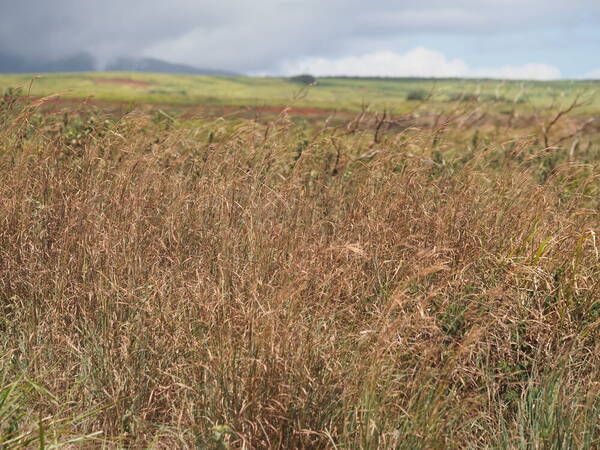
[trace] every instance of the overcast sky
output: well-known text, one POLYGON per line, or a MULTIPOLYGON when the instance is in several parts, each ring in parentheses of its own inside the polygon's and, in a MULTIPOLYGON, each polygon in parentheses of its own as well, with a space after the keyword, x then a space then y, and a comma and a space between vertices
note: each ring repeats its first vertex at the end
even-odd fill
POLYGON ((120 56, 150 56, 201 67, 236 71, 249 74, 284 75, 305 72, 322 75, 447 76, 480 76, 541 79, 558 78, 600 77, 600 0, 273 0, 0 0, 0 51, 36 58, 44 56, 59 57, 85 51, 94 54, 100 62, 120 56))

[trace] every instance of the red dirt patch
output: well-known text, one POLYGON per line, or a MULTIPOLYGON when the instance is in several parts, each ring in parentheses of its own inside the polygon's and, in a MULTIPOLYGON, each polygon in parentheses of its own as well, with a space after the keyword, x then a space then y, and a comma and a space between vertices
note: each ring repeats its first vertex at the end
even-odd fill
POLYGON ((270 106, 257 106, 250 108, 258 112, 271 113, 281 114, 285 110, 293 115, 316 115, 333 114, 335 111, 331 110, 319 108, 303 107, 292 107, 270 106))
MULTIPOLYGON (((128 101, 104 100, 97 99, 92 96, 85 98, 73 98, 56 96, 39 97, 31 96, 17 98, 21 102, 37 101, 47 109, 55 109, 63 107, 69 107, 73 108, 90 106, 100 108, 106 112, 115 112, 125 108, 129 109, 135 104, 137 108, 142 108, 148 111, 160 109, 182 113, 181 118, 186 119, 201 117, 222 117, 236 116, 254 118, 263 114, 267 117, 280 114, 285 110, 293 117, 303 116, 308 118, 317 119, 332 116, 348 118, 354 117, 355 113, 316 108, 304 107, 260 106, 206 105, 201 104, 191 105, 137 103, 128 101)), ((101 82, 108 79, 95 79, 101 82)))
POLYGON ((138 81, 125 78, 93 78, 93 81, 97 84, 102 84, 121 85, 133 87, 147 87, 152 85, 152 83, 143 81, 138 81))

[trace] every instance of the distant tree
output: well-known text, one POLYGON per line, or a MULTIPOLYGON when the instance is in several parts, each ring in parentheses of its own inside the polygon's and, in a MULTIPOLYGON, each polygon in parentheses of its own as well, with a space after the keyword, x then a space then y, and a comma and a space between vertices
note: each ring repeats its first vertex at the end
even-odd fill
POLYGON ((406 99, 410 101, 421 101, 425 100, 428 96, 428 92, 422 89, 414 89, 416 90, 412 90, 407 93, 406 99))
POLYGON ((313 85, 317 83, 317 79, 313 76, 309 74, 300 74, 302 75, 293 76, 288 78, 291 82, 308 85, 313 85))

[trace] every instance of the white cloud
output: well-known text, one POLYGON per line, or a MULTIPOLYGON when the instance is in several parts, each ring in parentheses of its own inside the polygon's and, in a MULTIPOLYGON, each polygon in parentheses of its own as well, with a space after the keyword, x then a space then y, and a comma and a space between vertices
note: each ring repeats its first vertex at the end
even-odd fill
POLYGON ((583 79, 589 79, 600 80, 600 69, 596 69, 596 70, 589 71, 585 73, 580 77, 583 79))
MULTIPOLYGON (((344 55, 359 55, 382 49, 395 49, 423 45, 461 55, 467 70, 488 70, 479 68, 486 52, 493 52, 495 59, 502 62, 521 61, 528 54, 564 65, 564 70, 577 71, 586 55, 594 52, 600 24, 600 0, 421 0, 417 2, 406 0, 258 0, 250 2, 246 0, 87 0, 0 0, 0 4, 11 4, 0 11, 0 53, 15 54, 32 58, 61 57, 84 51, 107 60, 112 57, 149 55, 175 62, 244 72, 263 71, 273 73, 283 60, 298 61, 311 57, 338 58, 344 55)), ((524 71, 525 75, 536 74, 547 69, 533 67, 501 68, 505 72, 524 71)))
POLYGON ((476 68, 470 69, 470 73, 465 76, 469 77, 485 77, 490 78, 513 79, 549 80, 561 79, 561 71, 556 67, 551 65, 540 63, 530 63, 517 66, 509 65, 496 67, 480 68, 476 68))
POLYGON ((287 75, 302 73, 310 73, 317 76, 336 75, 363 76, 379 76, 402 77, 408 76, 423 77, 458 77, 547 80, 560 78, 561 74, 559 69, 551 65, 534 63, 516 66, 511 65, 495 67, 471 67, 464 61, 460 59, 450 59, 440 52, 422 47, 418 47, 405 53, 398 53, 390 51, 380 51, 359 56, 355 56, 335 58, 324 58, 318 57, 282 63, 281 72, 287 75))

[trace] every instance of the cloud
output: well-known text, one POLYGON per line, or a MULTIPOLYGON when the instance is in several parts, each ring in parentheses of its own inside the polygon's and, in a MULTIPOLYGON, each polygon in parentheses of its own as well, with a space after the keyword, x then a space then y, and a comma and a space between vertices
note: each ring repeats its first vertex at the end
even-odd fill
POLYGON ((280 70, 283 74, 290 75, 302 73, 310 73, 317 76, 338 75, 404 77, 464 77, 487 78, 524 79, 547 80, 560 78, 561 74, 559 69, 551 65, 531 63, 518 66, 478 67, 471 67, 464 61, 460 59, 450 59, 440 52, 422 47, 418 47, 405 53, 398 53, 390 51, 380 51, 358 56, 331 58, 309 58, 283 63, 280 70))
MULTIPOLYGON (((569 56, 587 42, 594 49, 600 35, 584 35, 582 29, 600 30, 600 3, 596 0, 424 0, 417 2, 402 0, 257 0, 251 2, 244 0, 106 0, 0 0, 0 51, 33 58, 66 56, 78 52, 87 51, 102 59, 126 55, 146 55, 194 65, 246 72, 274 72, 282 62, 323 58, 333 60, 349 54, 373 53, 385 49, 401 52, 418 45, 444 49, 447 53, 459 48, 472 61, 484 61, 492 43, 497 46, 494 59, 505 62, 526 60, 523 53, 569 56), (560 47, 548 46, 548 33, 557 36, 560 47), (454 49, 448 50, 449 40, 454 40, 454 49)), ((541 68, 507 67, 507 71, 541 72, 541 68)))
POLYGON ((586 72, 579 78, 586 79, 600 80, 600 69, 596 69, 586 72))

